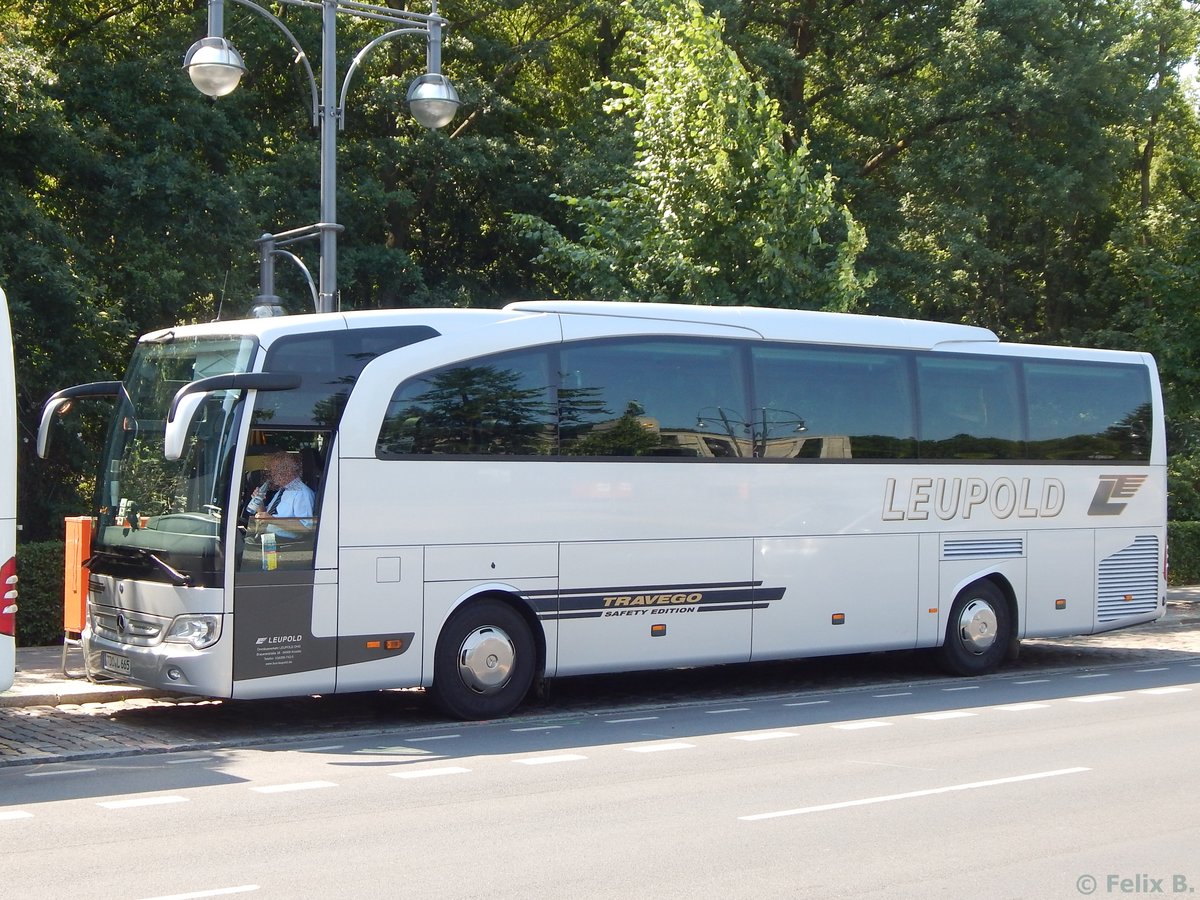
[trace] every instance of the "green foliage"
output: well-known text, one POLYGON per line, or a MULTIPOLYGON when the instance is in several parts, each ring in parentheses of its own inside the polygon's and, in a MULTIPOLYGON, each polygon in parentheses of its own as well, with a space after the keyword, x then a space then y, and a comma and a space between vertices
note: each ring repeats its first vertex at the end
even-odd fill
POLYGON ((1169 564, 1169 583, 1173 585, 1184 585, 1200 583, 1200 521, 1174 521, 1169 523, 1168 530, 1169 564))
POLYGON ((862 291, 853 264, 866 238, 846 207, 836 204, 833 176, 814 165, 805 140, 793 149, 775 103, 723 42, 721 19, 705 15, 698 2, 675 3, 668 0, 639 6, 635 38, 641 84, 608 82, 600 87, 610 93, 605 111, 627 116, 633 130, 634 154, 623 182, 589 196, 560 196, 572 210, 580 237, 572 240, 544 221, 530 215, 517 220, 544 248, 539 260, 566 278, 570 291, 615 299, 846 309, 862 291))
POLYGON ((62 643, 63 634, 64 562, 64 541, 25 542, 18 546, 17 561, 19 580, 19 606, 17 618, 17 646, 42 646, 62 643))

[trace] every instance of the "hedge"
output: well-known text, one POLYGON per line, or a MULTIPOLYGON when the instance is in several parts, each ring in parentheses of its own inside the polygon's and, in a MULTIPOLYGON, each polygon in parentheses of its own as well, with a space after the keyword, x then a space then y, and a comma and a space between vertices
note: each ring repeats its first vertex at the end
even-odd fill
POLYGON ((61 643, 63 635, 64 561, 64 541, 18 543, 17 554, 18 578, 18 613, 16 618, 17 646, 41 646, 61 643))
MULTIPOLYGON (((17 641, 19 646, 41 646, 61 643, 63 635, 64 541, 22 543, 18 546, 19 612, 17 618, 17 641)), ((1170 557, 1169 577, 1172 585, 1200 584, 1200 522, 1194 521, 1168 523, 1170 557)))
POLYGON ((1169 582, 1173 585, 1189 585, 1200 584, 1200 522, 1193 521, 1168 522, 1169 582))

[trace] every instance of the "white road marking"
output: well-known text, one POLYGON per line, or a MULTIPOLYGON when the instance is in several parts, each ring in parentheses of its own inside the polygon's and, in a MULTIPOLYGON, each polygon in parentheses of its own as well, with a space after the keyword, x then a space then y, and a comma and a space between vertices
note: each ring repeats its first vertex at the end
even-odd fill
POLYGON ((1092 695, 1066 698, 1069 702, 1086 703, 1103 702, 1124 699, 1118 695, 1110 694, 1098 694, 1092 695))
POLYGON ((955 692, 975 690, 979 689, 978 685, 965 685, 967 686, 962 686, 943 688, 942 692, 955 692))
POLYGON ((934 721, 971 717, 977 716, 977 713, 962 711, 946 711, 933 713, 917 715, 915 718, 934 721))
POLYGON ((165 761, 165 765, 177 765, 201 763, 213 761, 217 758, 210 756, 203 756, 201 757, 192 757, 176 759, 170 759, 165 761))
POLYGON ((407 779, 414 779, 428 777, 434 777, 457 774, 466 774, 472 770, 463 767, 451 766, 442 767, 422 769, 401 772, 389 773, 392 777, 407 779))
POLYGON ((1089 673, 1087 674, 1082 674, 1074 676, 1075 678, 1080 679, 1088 679, 1095 678, 1108 677, 1108 673, 1089 673))
POLYGON ((438 741, 442 740, 457 739, 462 736, 459 734, 447 734, 445 735, 437 735, 421 737, 409 738, 407 743, 417 743, 438 741))
POLYGON ((1086 772, 1092 770, 1084 767, 1069 768, 949 786, 819 805, 775 812, 763 813, 738 817, 743 821, 759 821, 776 818, 814 813, 923 797, 961 791, 985 788, 1086 772))
POLYGON ((151 900, 198 900, 202 898, 233 895, 234 894, 253 892, 261 888, 257 885, 242 885, 234 887, 213 889, 180 894, 166 895, 147 899, 151 900))
POLYGON ((535 726, 515 728, 509 729, 514 733, 518 733, 544 731, 561 729, 564 726, 558 725, 545 725, 541 726, 535 726))
POLYGON ((907 696, 911 696, 913 692, 907 691, 903 692, 887 693, 873 695, 874 698, 890 698, 907 696))
POLYGON ((325 746, 307 747, 303 747, 293 748, 292 752, 300 753, 319 752, 333 751, 343 749, 343 745, 323 745, 325 746))
POLYGON ((1033 702, 1025 702, 1021 703, 1010 704, 994 707, 999 710, 1018 712, 1049 708, 1049 704, 1033 702))
POLYGON ((646 753, 665 752, 678 750, 693 749, 696 745, 684 742, 671 742, 667 743, 660 743, 629 747, 623 748, 629 752, 642 753, 646 753))
POLYGON ((336 787, 336 783, 325 781, 312 781, 306 782, 272 785, 250 788, 255 792, 267 794, 282 793, 327 788, 336 787))
POLYGON ((753 742, 796 737, 796 733, 781 731, 772 731, 768 732, 760 732, 741 735, 733 735, 731 739, 747 742, 753 742))
POLYGON ((60 775, 68 775, 88 773, 98 771, 93 766, 86 768, 62 769, 50 771, 41 771, 25 773, 25 777, 33 778, 60 775))
POLYGON ((623 724, 657 720, 659 716, 643 716, 639 717, 606 720, 606 724, 623 724))
POLYGON ((1144 689, 1137 692, 1139 693, 1153 695, 1163 695, 1190 692, 1190 688, 1174 686, 1163 687, 1150 689, 1144 689))
POLYGON ((1168 667, 1157 667, 1153 668, 1149 668, 1134 670, 1139 673, 1148 673, 1166 671, 1168 670, 1168 667))
POLYGON ((875 720, 868 720, 864 721, 835 724, 830 727, 841 730, 860 730, 881 727, 886 727, 893 724, 890 722, 875 720))
POLYGON ((1029 680, 1023 680, 1014 682, 1014 684, 1021 685, 1039 684, 1044 683, 1049 683, 1050 679, 1031 679, 1029 680))
POLYGON ((795 702, 782 704, 787 707, 800 707, 816 705, 828 704, 830 700, 817 700, 813 701, 795 702))
POLYGON ((0 821, 8 821, 28 818, 32 818, 33 814, 26 811, 18 810, 13 811, 0 811, 0 821))
POLYGON ((534 757, 513 760, 513 762, 524 765, 534 765, 553 764, 576 761, 583 761, 587 759, 586 756, 575 754, 560 754, 534 757))
POLYGON ((99 802, 100 807, 114 810, 189 802, 188 798, 176 795, 162 795, 158 796, 99 802))
POLYGON ((739 708, 730 708, 704 711, 707 715, 715 715, 731 713, 740 713, 749 711, 749 707, 743 707, 739 708))

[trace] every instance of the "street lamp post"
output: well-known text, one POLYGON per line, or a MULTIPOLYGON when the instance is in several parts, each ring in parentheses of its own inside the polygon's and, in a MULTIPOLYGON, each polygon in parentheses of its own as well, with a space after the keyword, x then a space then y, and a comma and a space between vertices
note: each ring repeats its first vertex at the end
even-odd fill
MULTIPOLYGON (((320 82, 314 74, 306 54, 294 35, 278 17, 251 0, 232 0, 267 19, 281 31, 293 46, 308 78, 312 100, 312 118, 320 133, 320 206, 318 223, 256 239, 262 256, 260 294, 252 311, 257 317, 283 314, 274 289, 274 256, 283 256, 298 264, 312 280, 299 258, 281 247, 316 237, 320 247, 320 271, 313 304, 317 312, 333 312, 337 305, 337 234, 344 229, 336 223, 336 133, 344 127, 346 98, 351 79, 363 60, 380 44, 403 35, 425 35, 427 72, 412 81, 407 96, 410 112, 421 125, 431 129, 442 128, 452 120, 460 103, 456 90, 441 72, 441 32, 448 22, 437 14, 437 0, 432 0, 431 15, 400 11, 355 0, 277 0, 285 4, 322 10, 320 82), (394 26, 362 47, 346 70, 339 96, 337 83, 336 26, 338 12, 394 26)), ((185 56, 184 67, 197 89, 211 97, 225 96, 234 90, 247 70, 239 53, 224 36, 224 0, 208 0, 208 36, 195 43, 185 56)))

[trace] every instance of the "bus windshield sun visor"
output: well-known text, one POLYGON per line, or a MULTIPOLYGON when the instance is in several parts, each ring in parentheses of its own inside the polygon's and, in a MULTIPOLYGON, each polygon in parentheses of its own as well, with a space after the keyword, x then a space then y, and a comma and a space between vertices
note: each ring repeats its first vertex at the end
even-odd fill
POLYGON ((193 418, 207 395, 215 391, 236 390, 285 391, 295 389, 301 385, 301 376, 294 372, 272 373, 237 373, 214 376, 191 382, 178 390, 172 400, 168 414, 164 436, 164 457, 169 460, 178 460, 182 454, 185 440, 193 418))
POLYGON ((39 458, 45 458, 48 446, 50 426, 55 416, 66 413, 70 409, 73 400, 78 398, 113 397, 119 396, 123 390, 123 383, 119 381, 104 381, 78 385, 58 391, 49 398, 43 406, 37 440, 37 454, 39 458))

